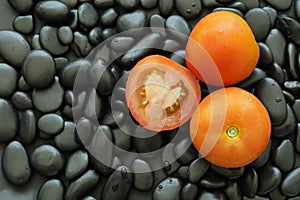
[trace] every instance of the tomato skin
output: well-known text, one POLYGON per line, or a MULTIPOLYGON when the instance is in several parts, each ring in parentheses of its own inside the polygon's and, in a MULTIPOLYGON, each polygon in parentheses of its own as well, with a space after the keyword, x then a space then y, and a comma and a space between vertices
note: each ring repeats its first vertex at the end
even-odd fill
POLYGON ((259 100, 252 94, 242 89, 234 87, 216 90, 202 100, 193 116, 192 117, 190 127, 190 133, 194 146, 205 159, 214 164, 222 167, 231 168, 235 168, 247 165, 256 159, 264 150, 267 146, 270 138, 271 130, 271 122, 267 110, 259 100), (237 136, 232 138, 228 136, 227 132, 230 127, 236 127, 239 131, 237 136))
POLYGON ((206 16, 199 21, 193 29, 190 35, 186 48, 186 62, 187 66, 201 81, 211 85, 220 86, 227 86, 232 85, 241 81, 248 77, 254 69, 259 59, 259 47, 251 30, 246 21, 238 15, 228 11, 217 11, 206 16))
POLYGON ((171 60, 163 56, 157 55, 151 55, 139 61, 131 71, 128 77, 126 84, 126 101, 129 109, 132 115, 135 119, 138 122, 144 127, 150 130, 156 131, 171 130, 178 127, 187 121, 191 117, 199 102, 201 97, 201 93, 200 86, 195 77, 190 71, 190 70, 171 60), (145 109, 140 108, 138 98, 136 98, 136 89, 144 84, 141 81, 146 75, 148 71, 154 68, 162 70, 171 75, 169 78, 175 77, 179 77, 187 88, 188 94, 185 100, 181 104, 180 110, 176 112, 172 115, 164 118, 165 122, 163 126, 153 123, 149 122, 145 116, 145 109))

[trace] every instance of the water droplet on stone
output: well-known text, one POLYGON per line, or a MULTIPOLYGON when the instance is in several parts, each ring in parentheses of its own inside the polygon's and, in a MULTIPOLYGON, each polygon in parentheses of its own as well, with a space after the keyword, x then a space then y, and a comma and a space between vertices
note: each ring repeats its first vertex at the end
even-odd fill
POLYGON ((114 42, 117 43, 118 41, 118 39, 114 39, 114 42))
POLYGON ((113 191, 117 191, 119 186, 120 185, 114 185, 112 188, 113 191))
POLYGON ((161 185, 159 185, 158 188, 161 189, 164 187, 161 185))
POLYGON ((130 59, 131 62, 135 62, 135 59, 131 58, 133 59, 130 59))
POLYGON ((124 166, 121 170, 121 174, 123 178, 127 178, 128 177, 128 173, 126 168, 124 166))
POLYGON ((187 13, 191 13, 191 9, 187 9, 186 11, 187 13))
POLYGON ((282 99, 280 98, 275 98, 276 103, 278 103, 282 101, 282 99))
POLYGON ((191 5, 193 7, 197 6, 195 5, 197 4, 193 2, 191 5))
POLYGON ((163 166, 164 166, 164 170, 169 171, 171 170, 171 165, 168 161, 164 161, 163 166))

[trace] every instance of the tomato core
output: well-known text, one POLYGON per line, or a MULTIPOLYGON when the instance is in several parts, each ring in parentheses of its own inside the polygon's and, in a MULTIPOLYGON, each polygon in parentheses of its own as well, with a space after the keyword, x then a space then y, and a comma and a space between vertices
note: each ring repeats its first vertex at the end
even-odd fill
POLYGON ((226 131, 227 136, 231 138, 233 138, 237 137, 239 133, 239 129, 235 126, 230 126, 226 131))

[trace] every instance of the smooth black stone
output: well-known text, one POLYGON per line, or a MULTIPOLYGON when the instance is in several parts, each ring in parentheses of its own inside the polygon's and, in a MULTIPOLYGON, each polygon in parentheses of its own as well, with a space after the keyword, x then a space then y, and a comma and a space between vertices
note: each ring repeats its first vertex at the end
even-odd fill
POLYGON ((18 87, 21 91, 28 92, 32 89, 26 82, 23 77, 24 76, 21 76, 18 82, 18 87))
POLYGON ((284 90, 283 89, 283 93, 288 103, 294 103, 295 101, 295 97, 290 93, 284 90))
POLYGON ((52 114, 46 114, 41 117, 38 121, 38 126, 39 130, 40 130, 47 134, 52 135, 56 135, 62 131, 63 130, 64 122, 62 117, 56 114, 52 114))
POLYGON ((99 44, 101 44, 99 43, 103 40, 102 35, 102 28, 98 27, 96 27, 92 29, 89 33, 88 37, 90 44, 94 45, 95 46, 99 44))
MULTIPOLYGON (((80 73, 83 77, 84 70, 87 71, 87 70, 90 66, 90 63, 86 60, 82 59, 78 59, 78 60, 71 62, 68 63, 59 70, 59 77, 61 81, 62 86, 65 88, 69 89, 73 89, 74 83, 75 83, 76 77, 80 69, 80 73)), ((86 72, 86 77, 81 78, 85 80, 76 80, 79 81, 79 85, 81 85, 84 87, 85 83, 86 85, 86 80, 88 80, 88 76, 86 72)))
POLYGON ((295 97, 299 97, 300 91, 300 82, 298 81, 286 81, 284 84, 284 88, 288 91, 292 93, 295 97))
POLYGON ((124 114, 122 112, 116 111, 113 113, 111 112, 106 114, 100 119, 99 123, 102 125, 106 125, 112 127, 116 126, 116 122, 121 122, 123 120, 124 116, 124 114))
POLYGON ((194 183, 198 182, 201 178, 207 171, 209 167, 209 164, 202 158, 203 159, 197 158, 199 159, 195 159, 189 166, 188 171, 188 178, 190 182, 194 183))
POLYGON ((165 26, 165 20, 161 15, 157 14, 154 14, 150 16, 149 19, 149 26, 152 27, 164 28, 165 26))
POLYGON ((40 41, 40 35, 38 34, 34 34, 32 37, 31 41, 31 45, 34 50, 41 50, 42 49, 40 41))
POLYGON ((300 2, 297 0, 296 0, 294 4, 295 12, 297 19, 300 20, 300 2))
POLYGON ((20 117, 20 123, 19 134, 21 142, 26 145, 30 144, 35 140, 36 132, 36 120, 35 115, 33 111, 28 109, 29 110, 23 111, 20 117))
POLYGON ((277 167, 268 165, 258 170, 258 179, 259 181, 257 194, 262 195, 266 194, 278 187, 281 181, 282 177, 280 170, 277 167))
POLYGON ((271 148, 272 144, 272 140, 270 140, 268 144, 268 145, 264 151, 256 160, 251 163, 251 167, 252 166, 256 168, 259 168, 266 164, 269 159, 270 155, 271 148))
POLYGON ((13 22, 13 26, 15 30, 21 33, 28 34, 32 32, 34 28, 34 23, 32 15, 27 15, 23 16, 19 16, 15 18, 13 22))
POLYGON ((272 136, 279 137, 284 137, 289 135, 290 134, 294 133, 294 132, 296 129, 296 119, 293 111, 289 104, 287 104, 287 115, 285 121, 281 124, 277 126, 272 126, 272 136))
POLYGON ((64 187, 62 183, 59 179, 51 179, 47 181, 43 183, 43 184, 40 188, 37 197, 40 200, 62 200, 63 198, 64 191, 64 187))
POLYGON ((202 191, 201 191, 197 199, 198 200, 225 200, 227 199, 224 193, 220 191, 216 190, 217 191, 208 191, 204 190, 202 191))
POLYGON ((198 187, 195 185, 191 183, 186 183, 182 188, 180 195, 182 200, 194 200, 196 197, 199 191, 198 187))
POLYGON ((277 20, 277 12, 274 8, 269 6, 266 6, 262 8, 268 13, 268 14, 270 18, 271 23, 271 27, 275 27, 274 26, 277 20))
POLYGON ((78 57, 83 57, 88 55, 92 49, 92 47, 90 43, 89 42, 87 35, 86 35, 81 32, 76 31, 75 33, 74 31, 74 42, 71 47, 75 52, 78 57))
POLYGON ((72 122, 68 121, 65 121, 64 126, 64 128, 61 133, 56 136, 55 136, 54 140, 55 146, 61 150, 62 151, 73 151, 79 148, 80 146, 80 145, 76 138, 76 128, 75 130, 76 125, 72 122))
POLYGON ((73 8, 77 6, 78 2, 78 0, 59 0, 69 6, 71 8, 73 8))
POLYGON ((289 196, 295 196, 300 194, 300 189, 299 185, 300 181, 300 167, 298 167, 290 172, 284 179, 281 186, 281 190, 284 195, 289 196))
POLYGON ((130 13, 127 13, 120 15, 117 21, 117 29, 120 33, 121 32, 133 29, 145 27, 146 23, 146 14, 144 11, 140 10, 137 10, 130 13))
POLYGON ((297 66, 297 59, 298 61, 297 56, 298 56, 297 51, 297 46, 293 43, 289 43, 287 46, 288 62, 288 68, 292 78, 295 80, 297 80, 299 76, 299 70, 297 66))
POLYGON ((237 2, 234 1, 228 5, 228 7, 237 9, 243 13, 246 11, 246 6, 243 2, 235 1, 237 2))
POLYGON ((8 144, 5 149, 3 153, 2 162, 2 166, 3 172, 5 176, 9 182, 15 185, 25 185, 29 180, 31 175, 31 171, 28 158, 27 153, 25 149, 21 143, 17 141, 13 141, 8 144))
POLYGON ((133 183, 133 179, 128 167, 123 165, 119 167, 109 176, 109 177, 105 184, 100 197, 103 200, 113 200, 126 199, 127 196, 133 183))
POLYGON ((68 26, 63 26, 59 28, 58 31, 58 38, 61 43, 65 45, 69 45, 73 40, 73 34, 72 29, 68 26))
POLYGON ((159 0, 140 0, 140 2, 141 6, 147 9, 149 9, 153 8, 157 5, 157 1, 159 0))
POLYGON ((259 98, 266 108, 267 109, 270 116, 271 121, 273 125, 278 125, 282 123, 285 120, 287 111, 286 110, 286 101, 283 94, 281 89, 277 82, 273 79, 269 78, 264 78, 256 84, 255 91, 255 95, 259 98))
POLYGON ((148 156, 156 156, 151 154, 152 152, 157 150, 161 148, 162 146, 162 137, 154 132, 146 129, 138 125, 135 131, 135 134, 137 134, 137 137, 134 137, 133 140, 133 145, 138 153, 145 153, 145 156, 147 156, 146 152, 147 154, 148 152, 148 156), (148 133, 149 137, 138 137, 138 135, 147 135, 148 133))
POLYGON ((32 99, 34 107, 38 109, 40 111, 46 113, 56 111, 62 104, 63 99, 64 91, 62 87, 59 82, 59 78, 55 77, 55 81, 47 88, 43 89, 34 89, 32 93, 32 99))
MULTIPOLYGON (((297 127, 297 129, 295 142, 294 145, 295 143, 295 148, 300 154, 300 125, 298 122, 297 127)), ((296 165, 296 162, 295 163, 296 165)))
POLYGON ((70 10, 68 6, 65 4, 59 1, 50 0, 48 1, 42 1, 38 3, 35 7, 34 12, 38 18, 46 22, 55 24, 64 22, 67 18, 69 14, 70 10))
POLYGON ((165 17, 171 15, 174 8, 174 4, 175 4, 174 0, 159 0, 158 2, 158 6, 160 14, 165 17))
POLYGON ((242 194, 241 189, 238 183, 233 181, 229 181, 227 186, 224 190, 225 193, 228 198, 228 199, 233 200, 238 200, 242 199, 242 194))
POLYGON ((179 50, 181 46, 181 45, 178 41, 171 39, 166 39, 164 42, 164 44, 163 49, 167 51, 173 52, 179 50))
POLYGON ((189 167, 187 166, 182 166, 178 169, 177 173, 179 178, 184 179, 188 179, 189 175, 189 170, 188 172, 189 167))
POLYGON ((100 18, 101 24, 103 24, 105 26, 113 26, 117 19, 119 15, 118 11, 114 8, 110 8, 106 10, 105 11, 101 16, 100 18))
POLYGON ((162 156, 162 166, 163 166, 165 171, 168 175, 173 173, 174 172, 180 167, 180 163, 177 160, 175 156, 174 149, 174 143, 168 143, 164 148, 162 156))
POLYGON ((25 59, 30 52, 31 48, 29 43, 27 41, 20 33, 13 31, 5 30, 1 30, 0 33, 0 56, 17 68, 21 68, 22 65, 25 59), (15 53, 12 53, 12 51, 17 49, 18 50, 13 52, 15 53))
POLYGON ((229 179, 236 179, 242 176, 245 171, 245 168, 244 167, 236 168, 228 168, 220 167, 215 165, 211 165, 211 169, 215 172, 229 179))
POLYGON ((21 14, 29 12, 33 6, 33 1, 31 0, 8 0, 8 2, 14 10, 15 10, 19 13, 21 14))
POLYGON ((281 10, 287 10, 292 4, 292 0, 287 0, 283 1, 279 0, 266 0, 267 4, 268 3, 276 9, 281 10))
POLYGON ((139 159, 137 159, 133 161, 131 168, 132 168, 133 176, 134 187, 139 190, 142 191, 147 191, 151 189, 153 185, 154 181, 154 178, 151 167, 150 166, 146 161, 139 159))
POLYGON ((180 198, 180 191, 182 187, 182 183, 179 178, 168 177, 160 182, 156 187, 153 193, 153 200, 179 200, 180 198))
POLYGON ((249 168, 248 171, 247 169, 241 179, 241 187, 243 194, 250 198, 254 197, 257 191, 258 187, 258 177, 257 173, 254 168, 249 168))
POLYGON ((184 60, 185 56, 185 51, 183 50, 178 50, 180 51, 173 52, 170 57, 170 59, 178 63, 179 64, 183 65, 184 67, 185 65, 185 58, 184 60))
POLYGON ((300 99, 299 99, 295 100, 295 101, 292 106, 294 112, 296 117, 297 121, 300 121, 300 99))
POLYGON ((56 71, 59 71, 62 67, 68 63, 69 63, 69 59, 65 57, 58 57, 54 58, 54 59, 56 71))
POLYGON ((283 84, 285 80, 285 76, 284 72, 280 66, 275 62, 273 64, 267 67, 266 68, 266 72, 268 77, 275 79, 279 84, 283 84))
POLYGON ((222 4, 218 3, 217 0, 204 0, 202 1, 204 6, 209 8, 214 7, 222 6, 222 4))
POLYGON ((133 46, 132 49, 127 52, 123 55, 121 59, 121 63, 124 65, 125 69, 129 69, 132 68, 135 63, 140 59, 152 53, 152 49, 150 48, 158 47, 158 46, 161 42, 162 37, 160 34, 156 33, 150 33, 144 37, 133 46))
POLYGON ((290 39, 295 43, 299 45, 300 45, 300 23, 296 20, 293 18, 286 16, 281 15, 279 16, 278 17, 278 23, 280 31, 282 31, 285 35, 286 37, 290 39))
POLYGON ((27 56, 24 62, 22 70, 22 74, 26 82, 32 87, 37 88, 41 88, 49 86, 50 83, 52 83, 54 77, 56 72, 55 63, 52 56, 46 51, 42 50, 34 50, 27 56))
POLYGON ((233 0, 216 0, 218 3, 223 4, 228 4, 233 2, 233 0))
POLYGON ((96 6, 100 8, 104 8, 113 7, 115 5, 114 0, 94 0, 95 7, 96 6))
POLYGON ((172 16, 168 17, 165 23, 166 28, 176 31, 177 31, 183 34, 188 35, 190 34, 190 29, 189 25, 186 20, 182 17, 178 15, 170 15, 172 16))
POLYGON ((285 64, 285 56, 286 40, 283 34, 277 29, 272 29, 267 37, 265 41, 265 44, 269 47, 271 51, 275 62, 282 66, 285 64))
POLYGON ((78 150, 69 156, 67 160, 65 170, 65 174, 66 178, 71 179, 75 178, 76 177, 84 172, 88 166, 89 161, 87 152, 82 150, 78 150))
POLYGON ((283 140, 281 144, 276 148, 272 154, 272 156, 273 160, 276 165, 282 172, 286 172, 291 170, 293 168, 294 164, 294 147, 292 142, 288 139, 284 140, 283 140))
POLYGON ((16 108, 20 110, 25 110, 33 107, 31 98, 27 93, 18 91, 14 93, 11 98, 11 101, 15 107, 16 108))
POLYGON ((70 200, 79 199, 87 195, 91 190, 92 192, 93 187, 95 187, 98 182, 100 178, 98 174, 93 170, 88 170, 87 172, 80 177, 74 181, 70 183, 69 187, 67 189, 65 194, 65 198, 66 200, 70 200))
POLYGON ((271 27, 271 23, 270 18, 267 12, 264 10, 260 8, 252 8, 254 9, 250 9, 245 15, 245 19, 248 24, 253 32, 256 39, 256 40, 261 41, 266 37, 269 32, 271 27), (259 20, 256 19, 260 18, 259 19, 259 20))
POLYGON ((139 4, 139 1, 141 0, 115 0, 115 2, 123 8, 127 10, 132 10, 136 9, 139 4))
POLYGON ((121 130, 123 129, 117 128, 112 130, 112 134, 114 139, 114 144, 118 147, 126 151, 129 151, 131 147, 131 136, 123 131, 121 130))
POLYGON ((135 39, 133 37, 127 36, 118 36, 120 37, 116 37, 112 40, 110 45, 113 50, 121 52, 125 52, 131 48, 135 43, 135 39))
POLYGON ((97 11, 93 5, 87 2, 81 4, 78 9, 78 17, 79 21, 83 26, 87 28, 91 28, 95 26, 99 19, 99 16, 97 11))
POLYGON ((78 10, 76 9, 72 9, 70 12, 70 16, 68 20, 67 25, 70 26, 70 27, 72 30, 76 30, 78 26, 79 22, 78 17, 78 10))
POLYGON ((227 184, 226 179, 223 178, 213 173, 206 173, 201 179, 199 183, 200 186, 203 187, 213 189, 225 187, 227 184))
POLYGON ((34 169, 40 173, 46 176, 53 176, 55 175, 63 168, 64 164, 64 159, 62 154, 53 146, 45 144, 44 144, 40 146, 36 148, 35 148, 31 155, 31 164, 34 169))
POLYGON ((272 199, 279 200, 284 200, 287 198, 280 192, 280 188, 279 187, 275 189, 269 193, 269 197, 272 199))
POLYGON ((0 133, 0 142, 7 142, 14 138, 18 130, 19 125, 19 121, 17 113, 14 108, 12 104, 8 101, 4 99, 0 98, 0 128, 1 126, 0 133))
POLYGON ((256 8, 254 7, 259 7, 259 0, 250 0, 252 1, 244 0, 239 0, 237 1, 242 2, 246 5, 247 9, 256 8))
POLYGON ((14 68, 9 65, 5 63, 0 63, 0 97, 8 97, 13 93, 17 86, 18 77, 18 73, 14 68))
POLYGON ((202 5, 200 1, 194 0, 175 0, 175 4, 176 8, 180 15, 186 19, 190 19, 198 16, 200 13, 202 9, 202 5))
POLYGON ((248 77, 244 80, 238 83, 238 87, 244 88, 248 88, 249 87, 254 86, 254 84, 266 77, 266 75, 265 71, 262 70, 258 68, 255 68, 253 72, 251 73, 249 77, 248 77))
POLYGON ((65 105, 62 109, 62 114, 65 118, 66 117, 67 120, 73 120, 73 110, 71 106, 67 105, 65 105))
POLYGON ((232 12, 240 16, 240 17, 244 17, 243 13, 237 9, 233 8, 222 7, 218 7, 214 9, 213 12, 222 11, 227 11, 232 12))
POLYGON ((40 42, 43 48, 47 50, 52 54, 56 56, 58 56, 62 55, 68 51, 69 47, 60 43, 57 32, 58 32, 58 28, 57 27, 49 26, 43 26, 40 31, 40 42))

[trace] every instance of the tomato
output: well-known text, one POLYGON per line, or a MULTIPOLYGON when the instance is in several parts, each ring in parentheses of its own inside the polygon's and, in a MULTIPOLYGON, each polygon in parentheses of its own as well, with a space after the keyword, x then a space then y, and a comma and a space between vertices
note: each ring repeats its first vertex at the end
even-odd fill
POLYGON ((126 84, 126 98, 127 104, 132 115, 141 125, 150 130, 157 131, 170 130, 180 126, 188 120, 192 115, 200 100, 200 87, 195 77, 188 69, 169 59, 159 55, 152 55, 140 60, 131 71, 126 84))
POLYGON ((232 85, 241 81, 248 77, 254 69, 259 59, 259 47, 256 41, 253 33, 245 20, 238 15, 228 11, 217 11, 206 16, 199 21, 193 29, 189 37, 186 49, 186 63, 188 68, 203 82, 210 85, 220 86, 225 85, 225 86, 232 85))
POLYGON ((256 159, 264 150, 269 142, 271 131, 271 124, 268 112, 261 102, 252 94, 242 89, 234 87, 228 87, 230 88, 220 89, 213 92, 203 99, 192 117, 190 125, 190 136, 195 147, 203 157, 213 164, 223 167, 230 168, 235 168, 247 165, 256 159))

